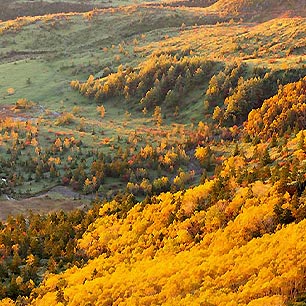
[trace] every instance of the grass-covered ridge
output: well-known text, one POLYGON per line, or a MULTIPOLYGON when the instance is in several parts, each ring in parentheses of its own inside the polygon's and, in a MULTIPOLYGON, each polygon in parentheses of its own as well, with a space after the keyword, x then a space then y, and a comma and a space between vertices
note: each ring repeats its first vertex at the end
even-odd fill
POLYGON ((306 6, 303 1, 295 0, 285 0, 281 1, 275 0, 219 0, 209 8, 215 10, 219 10, 226 13, 237 15, 241 14, 246 17, 256 18, 260 17, 265 19, 270 17, 270 18, 282 15, 305 16, 306 10, 306 6))

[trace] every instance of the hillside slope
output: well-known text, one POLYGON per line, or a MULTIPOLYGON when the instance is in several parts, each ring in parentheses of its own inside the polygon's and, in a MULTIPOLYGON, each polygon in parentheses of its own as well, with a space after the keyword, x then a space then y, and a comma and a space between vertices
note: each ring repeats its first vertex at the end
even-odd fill
POLYGON ((234 15, 242 15, 246 17, 256 17, 260 16, 265 19, 280 16, 286 15, 293 16, 305 16, 306 10, 306 5, 305 1, 295 0, 219 0, 209 8, 213 11, 217 11, 234 15))
POLYGON ((18 17, 25 16, 39 16, 43 15, 48 14, 75 12, 84 12, 89 11, 97 7, 102 7, 101 3, 96 5, 88 3, 75 3, 67 1, 57 2, 38 1, 24 2, 19 2, 8 0, 2 0, 0 4, 0 20, 9 20, 14 19, 18 17))
POLYGON ((255 136, 267 139, 268 138, 273 136, 283 136, 288 129, 297 129, 297 130, 306 128, 305 114, 306 112, 306 76, 305 78, 295 83, 284 86, 279 89, 278 94, 267 100, 263 104, 261 108, 253 110, 248 117, 248 121, 245 123, 246 129, 251 136, 255 136))
MULTIPOLYGON (((305 210, 305 192, 292 195, 280 185, 295 178, 294 172, 274 183, 276 176, 283 177, 287 168, 296 167, 301 176, 305 175, 306 170, 302 163, 294 162, 293 157, 303 158, 299 145, 306 145, 301 131, 298 136, 290 140, 286 146, 279 146, 281 153, 275 157, 275 150, 270 148, 269 152, 274 154, 273 161, 269 161, 267 167, 253 167, 256 163, 256 159, 246 159, 247 150, 241 150, 240 154, 226 159, 218 176, 200 185, 181 192, 160 194, 135 205, 124 216, 122 212, 127 200, 119 199, 103 204, 100 209, 98 219, 92 223, 79 241, 75 254, 90 259, 83 267, 75 266, 60 275, 49 274, 38 288, 33 290, 27 303, 33 305, 88 305, 176 305, 250 305, 286 305, 290 301, 300 299, 305 290, 306 242, 304 233, 306 229, 305 210), (287 164, 280 167, 281 163, 287 154, 287 164), (270 178, 267 174, 268 168, 274 173, 270 178)), ((254 152, 264 150, 264 146, 257 146, 254 152)), ((5 299, 1 305, 11 302, 5 299)))
MULTIPOLYGON (((67 213, 62 211, 40 215, 27 212, 24 200, 21 211, 25 215, 11 216, 0 225, 0 305, 69 305, 82 306, 141 305, 300 306, 306 303, 306 125, 306 51, 306 17, 270 19, 276 16, 303 14, 304 1, 220 0, 210 7, 174 7, 175 3, 159 6, 152 3, 97 10, 86 13, 72 13, 20 18, 0 23, 0 195, 10 200, 13 214, 18 204, 14 199, 32 196, 57 210, 70 194, 70 203, 83 209, 67 213), (51 191, 60 187, 67 191, 60 194, 51 191), (94 199, 89 208, 85 206, 85 199, 94 199)), ((190 1, 191 6, 216 2, 208 0, 190 1)))

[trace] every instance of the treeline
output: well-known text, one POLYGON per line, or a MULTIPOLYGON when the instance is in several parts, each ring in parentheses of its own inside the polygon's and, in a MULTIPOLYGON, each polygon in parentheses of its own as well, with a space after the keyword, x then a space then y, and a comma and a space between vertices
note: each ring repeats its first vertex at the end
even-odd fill
POLYGON ((261 107, 265 99, 269 98, 276 94, 280 85, 284 85, 288 83, 295 82, 304 77, 306 72, 305 68, 297 69, 290 69, 275 71, 271 71, 264 68, 256 68, 251 72, 246 72, 247 67, 244 64, 240 65, 226 67, 225 70, 220 72, 212 77, 209 83, 205 98, 212 106, 219 102, 219 104, 214 108, 213 119, 222 125, 229 126, 242 124, 247 118, 249 113, 254 109, 261 107))
POLYGON ((151 110, 161 105, 166 109, 171 111, 182 106, 181 99, 186 93, 200 85, 204 86, 208 83, 207 89, 204 93, 204 107, 205 111, 211 112, 214 120, 222 126, 230 126, 242 124, 253 109, 261 107, 264 100, 276 94, 279 86, 298 81, 305 75, 305 68, 280 70, 274 70, 258 67, 251 69, 244 63, 234 63, 226 65, 216 62, 206 60, 200 57, 187 57, 186 55, 154 54, 137 69, 119 67, 117 73, 112 73, 101 79, 95 79, 92 74, 86 82, 71 81, 72 88, 79 90, 81 94, 93 98, 99 103, 116 96, 123 96, 126 100, 139 101, 143 109, 151 110))
POLYGON ((126 99, 135 98, 139 100, 143 108, 152 109, 156 106, 162 104, 171 109, 179 105, 180 99, 186 92, 195 86, 201 84, 210 79, 211 75, 219 64, 216 62, 210 61, 200 57, 187 57, 185 56, 179 57, 167 54, 153 55, 147 60, 142 63, 139 69, 134 69, 128 66, 125 70, 122 65, 118 68, 118 72, 113 73, 102 79, 96 79, 91 75, 85 83, 81 83, 78 81, 71 81, 72 88, 79 90, 81 94, 95 99, 99 102, 115 96, 122 96, 126 99))

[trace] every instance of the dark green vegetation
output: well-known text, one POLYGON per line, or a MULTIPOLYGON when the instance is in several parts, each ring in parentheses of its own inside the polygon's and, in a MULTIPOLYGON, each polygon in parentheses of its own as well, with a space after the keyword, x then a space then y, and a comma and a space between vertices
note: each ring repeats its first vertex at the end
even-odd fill
MULTIPOLYGON (((59 212, 41 216, 32 214, 28 217, 21 200, 31 196, 41 196, 55 186, 65 186, 74 190, 72 202, 86 195, 91 198, 112 200, 116 195, 117 205, 110 213, 124 219, 137 200, 143 200, 143 205, 154 203, 156 195, 166 191, 177 192, 214 178, 214 184, 210 196, 197 203, 197 211, 207 210, 217 202, 232 200, 238 185, 244 187, 259 181, 275 184, 279 193, 292 196, 292 204, 289 208, 280 203, 274 205, 273 225, 266 232, 273 232, 279 226, 303 220, 305 216, 305 148, 304 133, 306 118, 305 110, 306 36, 305 5, 299 1, 218 1, 171 2, 167 5, 143 4, 121 7, 119 2, 35 2, 13 1, 0 3, 7 9, 0 9, 0 19, 9 20, 0 24, 0 177, 0 191, 3 199, 9 198, 27 216, 11 217, 1 227, 0 243, 3 256, 0 263, 0 273, 3 280, 0 295, 16 299, 20 295, 29 296, 46 271, 57 273, 72 265, 80 265, 88 259, 76 251, 77 240, 97 217, 99 204, 89 212, 75 211, 69 213, 59 212), (119 7, 89 10, 102 5, 119 7), (16 15, 33 15, 12 20, 16 15), (63 13, 76 11, 88 11, 84 13, 63 13), (236 169, 234 162, 244 165, 236 169)), ((176 211, 168 222, 184 219, 184 213, 176 211)), ((221 222, 224 226, 237 216, 230 215, 221 222)), ((7 214, 1 213, 2 220, 7 214)), ((303 301, 302 294, 297 300, 303 301)))
POLYGON ((67 214, 62 211, 57 213, 52 213, 46 216, 42 216, 35 214, 31 214, 27 217, 20 215, 17 218, 9 217, 5 224, 0 223, 1 235, 0 233, 1 253, 0 274, 1 278, 0 295, 2 299, 7 296, 15 299, 19 296, 28 296, 33 288, 40 283, 45 272, 58 273, 71 265, 81 265, 86 259, 83 254, 79 254, 75 252, 78 238, 80 239, 90 223, 97 219, 99 207, 97 206, 87 212, 76 210, 67 214), (22 277, 22 282, 17 281, 22 277))

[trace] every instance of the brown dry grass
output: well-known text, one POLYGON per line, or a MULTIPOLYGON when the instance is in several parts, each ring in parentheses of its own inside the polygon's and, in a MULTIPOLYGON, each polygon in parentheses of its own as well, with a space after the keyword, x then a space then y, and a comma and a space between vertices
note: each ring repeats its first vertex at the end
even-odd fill
POLYGON ((9 215, 15 215, 22 214, 27 215, 31 211, 35 213, 45 214, 50 212, 62 210, 65 211, 70 211, 76 209, 84 209, 87 204, 90 204, 91 199, 95 196, 92 195, 82 196, 72 190, 68 187, 62 186, 56 186, 48 191, 32 197, 18 200, 11 198, 7 197, 7 200, 0 200, 0 221, 6 220, 9 215))

